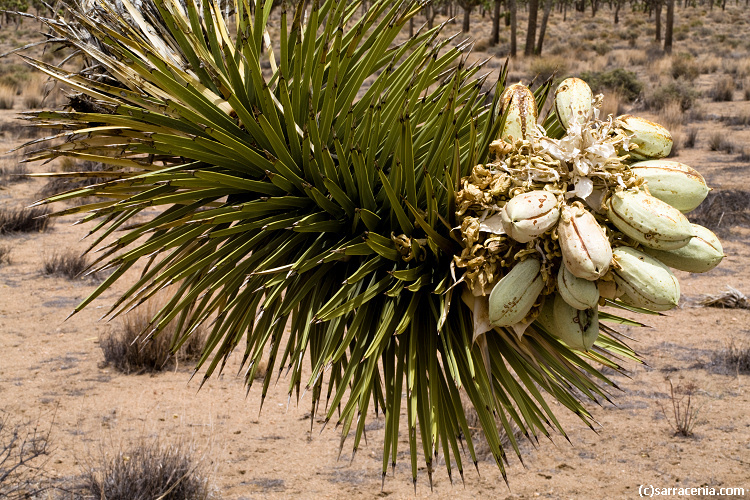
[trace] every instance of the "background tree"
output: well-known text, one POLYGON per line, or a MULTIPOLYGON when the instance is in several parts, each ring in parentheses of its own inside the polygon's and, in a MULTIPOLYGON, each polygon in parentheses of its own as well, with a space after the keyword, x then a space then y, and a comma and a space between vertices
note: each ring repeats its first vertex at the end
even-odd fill
POLYGON ((492 28, 489 45, 493 46, 499 43, 500 22, 501 12, 501 8, 502 0, 494 0, 493 3, 492 28))
POLYGON ((666 26, 665 29, 664 46, 664 50, 667 54, 671 54, 672 51, 673 39, 674 12, 675 0, 668 0, 667 3, 666 26))
POLYGON ((543 46, 544 39, 549 18, 553 5, 553 0, 545 0, 543 15, 537 44, 535 50, 535 55, 541 55, 543 46))
POLYGON ((534 54, 535 50, 536 36, 537 20, 539 0, 528 0, 528 23, 525 48, 524 53, 525 56, 530 56, 534 54))

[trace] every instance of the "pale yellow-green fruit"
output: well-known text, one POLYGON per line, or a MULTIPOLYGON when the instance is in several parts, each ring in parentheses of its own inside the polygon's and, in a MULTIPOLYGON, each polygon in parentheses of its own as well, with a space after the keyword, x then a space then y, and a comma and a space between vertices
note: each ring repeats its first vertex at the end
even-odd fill
POLYGON ((593 94, 588 84, 582 80, 577 78, 569 78, 562 81, 556 90, 554 99, 555 111, 561 124, 565 129, 569 128, 570 124, 575 121, 582 124, 587 120, 592 108, 593 94))
POLYGON ((522 321, 530 311, 542 290, 544 286, 544 280, 541 274, 541 264, 538 258, 530 257, 515 265, 493 288, 489 297, 489 320, 491 325, 497 327, 512 326, 522 321))
POLYGON ((574 276, 591 281, 597 280, 607 272, 612 258, 612 250, 608 239, 603 229, 591 213, 582 208, 565 206, 562 210, 561 217, 557 230, 564 264, 574 276))
POLYGON ((537 106, 533 94, 528 87, 518 83, 509 86, 503 94, 502 101, 502 112, 507 111, 507 116, 500 138, 512 144, 516 141, 528 139, 529 135, 535 129, 538 116, 537 106))
POLYGON ((705 199, 710 190, 701 174, 692 168, 679 162, 664 160, 649 160, 630 165, 633 172, 646 180, 648 189, 651 195, 659 199, 685 213, 692 211, 705 199))
POLYGON ((666 251, 655 250, 646 248, 645 252, 670 267, 687 272, 700 273, 707 272, 718 266, 724 256, 721 243, 714 233, 702 226, 696 224, 692 224, 695 234, 688 244, 676 250, 666 251))
POLYGON ((538 190, 521 194, 508 201, 501 211, 501 221, 506 234, 516 241, 524 243, 532 240, 553 227, 558 221, 560 212, 557 206, 558 202, 555 195, 547 191, 538 190))
POLYGON ((644 245, 654 249, 667 250, 673 250, 686 245, 694 235, 694 231, 689 221, 680 211, 664 202, 639 190, 628 190, 614 193, 607 202, 607 215, 610 221, 623 233, 644 245))
POLYGON ((668 267, 658 260, 644 253, 627 246, 622 246, 614 249, 613 256, 616 265, 613 272, 617 285, 623 289, 625 293, 620 299, 627 304, 656 311, 664 311, 674 308, 678 304, 680 296, 680 289, 678 281, 668 267))
POLYGON ((672 137, 668 130, 663 126, 642 118, 631 115, 622 115, 617 118, 617 123, 620 129, 630 136, 629 142, 637 145, 637 148, 627 151, 633 159, 640 160, 646 160, 663 158, 668 156, 671 151, 673 143, 672 137))
POLYGON ((597 307, 600 295, 596 282, 576 277, 563 263, 558 271, 557 282, 557 286, 559 294, 568 304, 576 309, 583 310, 597 307))
POLYGON ((599 333, 598 308, 579 310, 569 305, 559 293, 545 298, 545 302, 537 320, 546 330, 561 340, 572 349, 586 351, 594 345, 599 333))

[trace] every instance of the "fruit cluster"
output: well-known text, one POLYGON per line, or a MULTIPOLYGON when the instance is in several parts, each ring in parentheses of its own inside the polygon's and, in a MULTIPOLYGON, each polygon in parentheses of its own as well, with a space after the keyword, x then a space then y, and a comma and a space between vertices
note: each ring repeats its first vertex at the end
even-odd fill
POLYGON ((491 162, 477 166, 461 182, 456 205, 464 251, 454 258, 454 266, 465 269, 463 299, 474 314, 474 338, 494 328, 509 327, 520 338, 531 324, 550 332, 574 349, 588 350, 599 336, 599 306, 609 304, 664 311, 677 306, 680 294, 679 284, 669 267, 690 272, 705 272, 717 266, 723 257, 721 243, 709 229, 690 223, 684 214, 696 208, 710 191, 701 175, 689 166, 663 159, 671 152, 672 139, 665 127, 631 115, 599 119, 600 96, 594 96, 586 83, 573 77, 562 82, 555 92, 553 125, 563 128, 555 139, 538 124, 537 104, 531 91, 521 84, 509 86, 503 96, 503 111, 507 117, 499 139, 491 145, 491 162))

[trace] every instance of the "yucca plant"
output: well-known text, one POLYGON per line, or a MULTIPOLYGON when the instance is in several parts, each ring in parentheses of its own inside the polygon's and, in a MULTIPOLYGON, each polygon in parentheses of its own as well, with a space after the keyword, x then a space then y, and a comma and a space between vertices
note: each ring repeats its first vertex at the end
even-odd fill
MULTIPOLYGON (((213 324, 196 371, 203 368, 204 380, 223 368, 228 356, 239 348, 248 390, 262 359, 269 361, 261 392, 264 398, 272 380, 285 370, 290 397, 309 392, 312 415, 322 412, 341 429, 341 448, 349 437, 354 453, 360 446, 368 416, 384 413, 383 477, 397 459, 401 408, 405 404, 412 477, 416 486, 418 457, 422 453, 431 482, 434 460, 442 452, 449 477, 455 467, 463 478, 462 438, 471 461, 477 464, 461 394, 472 402, 496 462, 505 477, 501 432, 507 432, 514 453, 521 456, 512 428, 516 426, 532 441, 554 429, 565 435, 547 400, 556 400, 591 426, 592 417, 578 398, 598 402, 609 399, 606 387, 615 385, 596 366, 620 370, 618 358, 638 359, 605 325, 595 346, 586 352, 573 350, 542 328, 531 328, 521 339, 504 328, 475 338, 472 314, 453 291, 461 273, 451 264, 462 249, 456 216, 456 193, 473 166, 484 163, 504 121, 499 104, 507 71, 487 93, 480 65, 467 65, 464 44, 438 38, 443 26, 420 31, 402 44, 394 44, 397 34, 421 8, 416 2, 374 1, 359 19, 360 3, 325 0, 282 7, 277 36, 272 40, 268 28, 272 2, 237 2, 232 30, 215 0, 158 0, 134 6, 129 0, 117 0, 85 13, 69 8, 66 19, 44 19, 57 38, 85 56, 85 68, 75 74, 30 58, 29 63, 76 91, 71 110, 27 113, 35 125, 56 131, 29 160, 36 161, 65 156, 109 166, 95 175, 108 181, 49 197, 40 204, 94 196, 99 201, 58 211, 57 215, 81 213, 83 222, 95 221, 90 249, 103 248, 90 271, 115 270, 74 312, 80 311, 140 261, 146 261, 139 278, 108 310, 112 318, 168 288, 171 299, 153 318, 147 335, 157 335, 171 322, 179 324, 172 348, 176 350, 203 324, 213 324), (162 210, 147 222, 132 226, 132 218, 155 206, 162 210), (303 378, 303 364, 310 363, 311 376, 303 378)), ((549 83, 535 93, 541 109, 549 83)))

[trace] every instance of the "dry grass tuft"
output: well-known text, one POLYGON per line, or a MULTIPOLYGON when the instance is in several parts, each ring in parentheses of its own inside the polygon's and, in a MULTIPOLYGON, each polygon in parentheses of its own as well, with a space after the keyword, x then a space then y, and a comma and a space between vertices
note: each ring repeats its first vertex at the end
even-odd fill
POLYGON ((36 207, 32 208, 26 208, 16 209, 0 208, 0 234, 14 233, 19 232, 37 232, 46 230, 50 226, 49 209, 46 207, 36 207))
POLYGON ((712 360, 712 365, 724 372, 737 374, 742 373, 746 374, 750 372, 750 347, 736 346, 733 338, 725 348, 717 351, 713 353, 712 360))
POLYGON ((725 132, 717 131, 712 134, 709 138, 708 144, 711 151, 723 152, 729 154, 731 154, 737 151, 737 148, 736 144, 727 138, 725 132))
POLYGON ((18 182, 24 181, 29 179, 28 174, 28 169, 26 164, 20 162, 17 156, 9 158, 4 158, 0 160, 0 186, 6 186, 18 182))
POLYGON ((89 465, 84 474, 84 484, 82 488, 90 497, 111 500, 152 499, 169 500, 204 500, 219 498, 211 484, 207 465, 203 457, 197 457, 194 446, 182 443, 172 444, 162 444, 157 437, 149 441, 144 439, 129 449, 120 449, 111 457, 103 454, 97 466, 89 465))
POLYGON ((709 93, 713 101, 718 102, 725 102, 732 101, 734 96, 735 86, 734 80, 729 76, 725 75, 718 80, 709 93))
POLYGON ((684 139, 682 145, 685 148, 691 149, 695 147, 696 142, 698 134, 698 129, 691 127, 686 130, 684 135, 684 139))
POLYGON ((16 91, 14 88, 6 86, 0 86, 0 109, 8 110, 13 108, 15 103, 16 91))
POLYGON ((670 101, 659 111, 659 122, 669 130, 673 131, 682 127, 685 121, 685 115, 681 105, 678 101, 670 101))
POLYGON ((106 363, 126 374, 162 371, 181 361, 191 361, 198 358, 205 343, 206 330, 199 327, 182 345, 176 353, 170 352, 173 346, 185 332, 177 330, 176 322, 171 322, 157 335, 151 336, 152 326, 149 322, 163 305, 153 299, 123 316, 112 332, 102 336, 100 344, 106 363))
POLYGON ((72 250, 67 250, 62 253, 55 253, 45 259, 43 266, 43 274, 50 276, 58 276, 65 277, 69 279, 77 279, 88 266, 86 255, 81 255, 72 250))
POLYGON ((11 251, 11 246, 6 244, 2 245, 0 245, 0 264, 5 264, 10 265, 11 263, 10 253, 11 251))
MULTIPOLYGON (((52 177, 42 188, 37 195, 43 198, 48 198, 65 192, 79 189, 101 183, 108 179, 96 177, 52 177)), ((104 164, 89 161, 77 162, 66 157, 62 162, 62 171, 67 173, 76 172, 97 172, 105 170, 104 164)), ((87 198, 76 198, 71 202, 78 203, 85 203, 87 198)))

